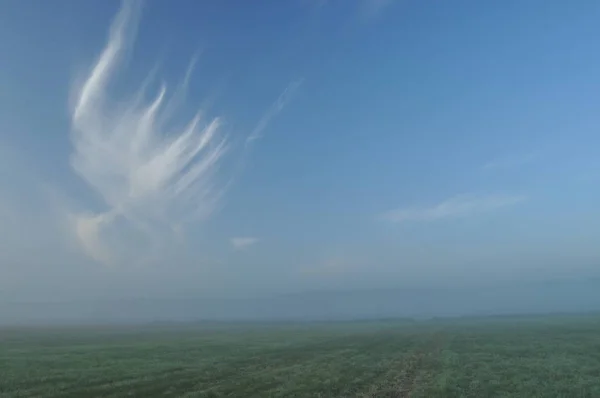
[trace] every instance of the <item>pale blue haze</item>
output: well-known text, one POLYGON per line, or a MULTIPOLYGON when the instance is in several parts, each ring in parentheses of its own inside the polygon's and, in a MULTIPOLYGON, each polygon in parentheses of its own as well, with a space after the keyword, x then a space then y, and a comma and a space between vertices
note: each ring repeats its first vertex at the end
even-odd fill
POLYGON ((155 68, 157 80, 150 84, 149 96, 155 95, 163 79, 171 90, 183 80, 192 59, 198 57, 177 122, 186 123, 198 108, 207 109, 209 118, 221 117, 230 148, 211 183, 226 189, 204 219, 194 219, 181 207, 152 203, 151 211, 167 215, 160 221, 146 219, 147 203, 135 214, 164 245, 155 253, 136 240, 146 234, 124 221, 115 222, 104 245, 128 252, 108 265, 89 255, 74 236, 72 217, 107 211, 109 207, 73 168, 72 112, 75 93, 106 44, 110 25, 121 6, 120 1, 4 0, 0 4, 0 299, 11 301, 32 301, 140 297, 250 297, 317 290, 460 287, 598 277, 600 262, 600 134, 600 3, 596 1, 481 1, 355 0, 225 1, 209 0, 148 1, 141 6, 135 43, 117 70, 119 78, 111 89, 117 100, 134 92, 155 68), (264 118, 258 137, 251 137, 264 118))

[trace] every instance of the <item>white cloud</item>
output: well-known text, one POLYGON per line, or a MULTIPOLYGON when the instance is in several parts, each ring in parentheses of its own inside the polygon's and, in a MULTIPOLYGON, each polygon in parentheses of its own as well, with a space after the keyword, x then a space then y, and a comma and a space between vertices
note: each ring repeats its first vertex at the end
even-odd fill
POLYGON ((234 248, 234 249, 239 250, 244 249, 257 243, 258 243, 259 239, 255 237, 233 237, 235 238, 231 238, 231 243, 234 248))
POLYGON ((389 221, 397 223, 409 221, 433 221, 446 218, 468 216, 489 211, 500 208, 517 204, 527 199, 525 196, 515 195, 490 195, 486 196, 464 195, 459 195, 432 206, 420 207, 411 207, 401 208, 390 211, 383 215, 383 218, 389 221))
POLYGON ((111 250, 113 245, 106 240, 107 229, 127 226, 131 232, 142 234, 153 247, 163 240, 160 233, 176 230, 182 223, 208 216, 213 211, 221 193, 217 178, 218 167, 227 149, 227 139, 218 131, 222 121, 218 118, 208 119, 201 110, 185 123, 173 123, 177 106, 183 104, 189 73, 171 95, 164 83, 152 100, 144 100, 145 86, 130 97, 113 98, 109 89, 115 78, 119 63, 134 41, 136 20, 139 13, 139 2, 126 1, 111 26, 107 43, 86 79, 76 88, 71 113, 73 151, 71 161, 73 169, 103 200, 106 210, 92 214, 80 214, 73 216, 73 226, 84 250, 94 259, 104 262, 118 262, 111 250))
MULTIPOLYGON (((146 96, 152 79, 148 79, 132 96, 116 96, 110 89, 115 82, 120 63, 133 45, 141 3, 133 1, 123 1, 122 7, 111 25, 106 45, 85 79, 75 87, 71 110, 73 152, 71 159, 72 169, 102 198, 104 210, 70 215, 71 227, 86 254, 99 262, 113 264, 133 261, 142 262, 163 252, 166 245, 183 242, 183 224, 204 220, 216 210, 225 191, 233 180, 220 175, 219 170, 230 147, 226 136, 221 133, 221 118, 209 118, 201 108, 193 117, 183 121, 177 118, 177 112, 185 106, 187 89, 196 60, 194 57, 181 83, 171 91, 164 82, 149 101, 146 96)), ((303 80, 297 80, 289 84, 275 103, 271 105, 248 136, 246 143, 259 138, 270 122, 283 108, 303 80)))

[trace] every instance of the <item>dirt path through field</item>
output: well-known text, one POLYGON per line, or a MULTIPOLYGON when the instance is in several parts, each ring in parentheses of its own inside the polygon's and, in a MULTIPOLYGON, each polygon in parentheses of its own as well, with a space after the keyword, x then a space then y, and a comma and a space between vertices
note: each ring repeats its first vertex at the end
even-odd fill
POLYGON ((394 397, 399 398, 409 398, 415 389, 419 372, 423 366, 426 356, 430 356, 437 357, 442 349, 443 342, 441 333, 435 333, 430 341, 424 348, 417 351, 410 357, 408 362, 406 372, 402 381, 401 387, 394 397))
POLYGON ((423 360, 425 353, 422 351, 417 351, 409 358, 405 372, 401 380, 400 387, 398 391, 392 396, 396 398, 403 398, 410 397, 412 392, 416 386, 416 382, 417 374, 423 360))

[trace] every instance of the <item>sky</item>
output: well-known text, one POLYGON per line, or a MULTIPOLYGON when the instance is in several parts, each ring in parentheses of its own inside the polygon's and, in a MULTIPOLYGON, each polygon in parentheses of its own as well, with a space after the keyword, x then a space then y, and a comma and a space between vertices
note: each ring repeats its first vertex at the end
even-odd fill
POLYGON ((600 188, 599 129, 600 85, 600 3, 593 1, 532 0, 504 2, 387 0, 135 1, 8 0, 0 2, 0 299, 8 302, 159 297, 248 297, 319 290, 459 287, 598 276, 600 253, 600 188))

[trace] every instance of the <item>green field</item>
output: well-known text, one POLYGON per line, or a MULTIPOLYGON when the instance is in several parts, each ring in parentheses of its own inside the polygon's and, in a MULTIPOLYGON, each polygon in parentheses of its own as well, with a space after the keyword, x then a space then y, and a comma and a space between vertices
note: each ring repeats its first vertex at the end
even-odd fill
POLYGON ((579 397, 600 397, 600 317, 594 316, 563 317, 499 318, 413 322, 391 321, 318 324, 249 324, 128 327, 6 328, 0 331, 0 397, 7 397, 261 397, 579 397))

